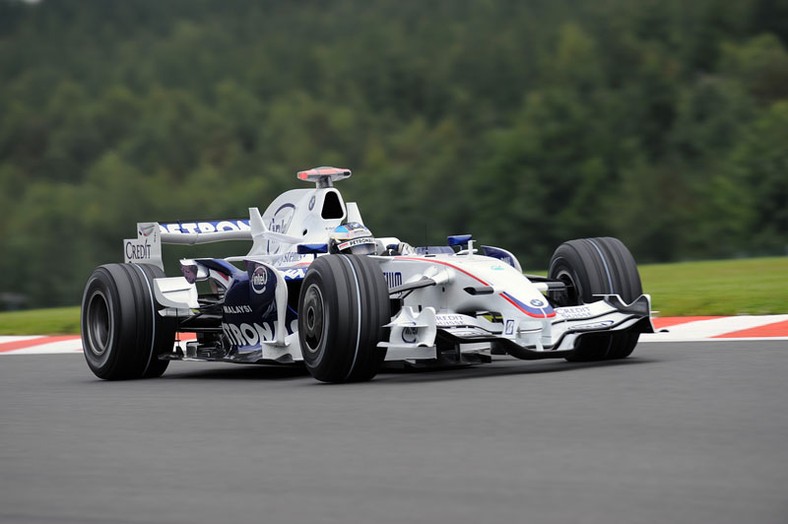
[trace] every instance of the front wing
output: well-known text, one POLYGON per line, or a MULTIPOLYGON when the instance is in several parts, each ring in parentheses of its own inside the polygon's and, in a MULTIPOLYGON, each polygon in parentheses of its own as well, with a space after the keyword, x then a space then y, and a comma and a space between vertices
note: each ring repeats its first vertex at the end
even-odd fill
POLYGON ((412 307, 404 307, 388 326, 390 330, 389 339, 378 345, 388 349, 386 360, 430 360, 438 358, 442 343, 453 348, 460 354, 505 353, 521 359, 529 360, 565 357, 573 351, 579 339, 586 336, 617 332, 654 333, 650 318, 651 303, 649 295, 642 295, 630 304, 626 304, 618 295, 605 295, 598 301, 577 306, 555 308, 556 316, 513 328, 498 319, 483 315, 473 316, 457 313, 436 312, 435 308, 427 307, 419 311, 412 307))

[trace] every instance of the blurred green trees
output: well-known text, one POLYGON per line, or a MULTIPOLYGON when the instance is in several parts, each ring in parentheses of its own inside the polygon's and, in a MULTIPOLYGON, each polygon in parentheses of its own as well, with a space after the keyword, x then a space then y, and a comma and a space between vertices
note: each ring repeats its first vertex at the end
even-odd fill
POLYGON ((629 245, 639 262, 786 253, 788 234, 788 6, 784 0, 607 0, 587 3, 576 0, 439 0, 406 3, 398 0, 274 1, 101 1, 29 3, 0 0, 0 251, 0 293, 26 294, 32 307, 76 304, 92 266, 121 259, 120 239, 133 235, 136 221, 244 216, 249 205, 265 206, 277 193, 296 185, 295 171, 318 165, 341 165, 357 174, 341 188, 348 200, 358 200, 365 220, 377 234, 399 236, 415 244, 442 242, 447 234, 473 232, 477 239, 516 251, 528 268, 544 267, 552 250, 562 241, 582 236, 616 235, 629 245))

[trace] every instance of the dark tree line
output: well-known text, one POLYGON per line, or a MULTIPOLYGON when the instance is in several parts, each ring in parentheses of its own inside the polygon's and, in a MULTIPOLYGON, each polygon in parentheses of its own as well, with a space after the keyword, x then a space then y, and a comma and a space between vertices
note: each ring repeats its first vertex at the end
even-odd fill
POLYGON ((640 262, 787 253, 788 243, 788 6, 787 0, 598 0, 437 0, 407 3, 400 0, 135 1, 105 0, 24 2, 0 0, 0 210, 0 292, 25 295, 31 306, 75 304, 92 266, 121 258, 120 239, 133 235, 136 221, 243 216, 250 205, 264 206, 278 193, 295 185, 294 171, 322 164, 353 168, 355 177, 341 185, 347 199, 359 201, 365 220, 379 236, 397 235, 415 244, 440 242, 447 234, 471 232, 481 241, 510 248, 531 268, 544 267, 552 250, 565 239, 613 234, 626 242, 640 262))

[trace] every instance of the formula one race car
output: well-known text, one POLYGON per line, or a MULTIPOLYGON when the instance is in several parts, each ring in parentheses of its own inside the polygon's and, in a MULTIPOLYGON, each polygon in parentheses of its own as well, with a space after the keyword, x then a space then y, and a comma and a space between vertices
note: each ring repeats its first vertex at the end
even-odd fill
POLYGON ((316 380, 335 383, 371 380, 387 361, 409 366, 440 367, 490 362, 495 354, 525 359, 564 358, 572 362, 627 358, 634 349, 640 333, 652 333, 649 296, 642 294, 640 277, 632 254, 615 238, 574 239, 559 246, 550 260, 548 277, 524 275, 516 256, 502 248, 487 246, 476 248, 470 235, 449 236, 447 246, 414 247, 393 237, 376 238, 365 226, 356 203, 345 202, 333 183, 351 176, 348 169, 321 167, 297 173, 299 180, 316 183, 314 188, 289 190, 273 201, 262 216, 257 208, 249 208, 249 220, 137 224, 137 238, 124 241, 125 264, 108 264, 96 268, 88 279, 82 300, 81 323, 84 352, 89 368, 100 378, 112 380, 161 376, 172 359, 264 364, 303 363, 316 380), (198 244, 240 239, 251 240, 251 250, 241 257, 181 259, 181 276, 166 277, 163 268, 161 243, 198 244), (182 349, 180 338, 191 338, 182 349))

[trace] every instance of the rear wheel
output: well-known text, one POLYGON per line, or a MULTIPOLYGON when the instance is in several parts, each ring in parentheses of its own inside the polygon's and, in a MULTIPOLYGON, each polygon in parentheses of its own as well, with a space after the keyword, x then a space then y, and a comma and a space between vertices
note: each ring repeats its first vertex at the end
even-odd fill
POLYGON ((304 279, 299 299, 299 314, 298 325, 301 350, 307 368, 313 377, 321 381, 334 383, 366 381, 372 379, 380 369, 386 354, 385 348, 376 347, 383 335, 383 326, 390 321, 390 309, 388 289, 379 265, 371 259, 363 256, 343 255, 327 255, 319 258, 312 263, 304 279))
MULTIPOLYGON (((634 258, 624 244, 616 238, 602 237, 567 241, 557 248, 551 259, 548 278, 564 281, 568 290, 555 298, 558 306, 577 305, 601 300, 600 294, 618 294, 625 302, 630 303, 642 294, 641 281, 634 258)), ((624 358, 630 355, 637 344, 639 332, 623 332, 586 335, 579 340, 573 354, 566 359, 570 361, 593 361, 624 358)))
POLYGON ((160 354, 171 352, 174 341, 175 324, 172 319, 164 318, 157 314, 157 308, 153 293, 153 279, 165 276, 163 271, 156 266, 144 264, 108 264, 95 269, 89 278, 84 291, 81 310, 81 325, 83 349, 88 366, 99 378, 111 380, 150 378, 162 376, 170 361, 157 359, 160 354))

